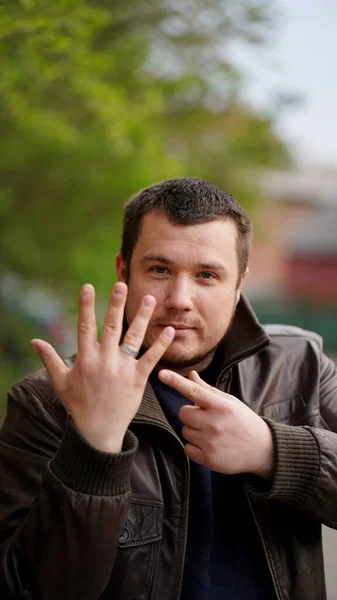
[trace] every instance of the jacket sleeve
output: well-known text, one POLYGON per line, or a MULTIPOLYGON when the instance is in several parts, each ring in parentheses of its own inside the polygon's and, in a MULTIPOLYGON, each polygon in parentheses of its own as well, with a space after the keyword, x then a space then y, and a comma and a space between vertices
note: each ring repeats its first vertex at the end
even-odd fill
POLYGON ((97 600, 109 581, 118 545, 119 538, 125 522, 130 498, 130 472, 138 441, 131 432, 127 432, 121 454, 113 454, 102 452, 92 447, 84 438, 69 417, 64 431, 52 413, 41 401, 37 392, 20 383, 9 392, 8 413, 0 433, 0 594, 2 599, 51 600, 68 599, 97 600))
POLYGON ((267 418, 265 419, 271 428, 274 440, 276 457, 276 464, 273 478, 271 482, 267 483, 252 476, 245 476, 244 481, 248 492, 257 498, 273 499, 283 502, 330 527, 337 529, 337 369, 333 362, 325 355, 321 353, 320 362, 319 395, 319 412, 308 419, 309 425, 301 426, 295 426, 279 423, 267 418))

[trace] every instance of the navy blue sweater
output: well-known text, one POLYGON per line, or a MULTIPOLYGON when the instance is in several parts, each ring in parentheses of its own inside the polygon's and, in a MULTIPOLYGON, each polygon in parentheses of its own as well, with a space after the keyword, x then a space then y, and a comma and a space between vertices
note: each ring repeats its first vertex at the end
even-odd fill
MULTIPOLYGON (((191 461, 190 500, 187 545, 181 600, 275 600, 275 595, 262 546, 242 485, 238 477, 220 474, 191 461)), ((184 442, 181 434, 182 423, 177 415, 182 405, 192 403, 176 391, 160 381, 154 372, 150 378, 151 383, 169 423, 184 442)), ((214 368, 210 367, 198 375, 212 384, 214 368)))

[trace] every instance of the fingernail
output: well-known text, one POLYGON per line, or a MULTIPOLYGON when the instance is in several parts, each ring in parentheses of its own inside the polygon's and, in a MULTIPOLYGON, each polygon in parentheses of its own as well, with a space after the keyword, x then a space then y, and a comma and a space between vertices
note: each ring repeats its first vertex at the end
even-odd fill
POLYGON ((193 370, 190 373, 190 375, 196 379, 200 379, 200 377, 197 371, 193 370))
POLYGON ((116 284, 113 290, 113 294, 118 297, 122 296, 124 292, 124 286, 122 285, 116 284))
POLYGON ((171 375, 169 371, 165 370, 160 370, 158 374, 158 375, 161 380, 166 382, 170 380, 171 375))
POLYGON ((144 305, 149 308, 154 306, 155 301, 153 297, 151 296, 146 296, 144 299, 144 305))
POLYGON ((93 287, 89 284, 85 284, 82 288, 81 290, 81 294, 82 298, 87 299, 89 299, 92 295, 93 291, 93 287))
POLYGON ((31 347, 36 351, 39 351, 39 346, 37 342, 35 341, 37 340, 31 340, 30 343, 31 347))
POLYGON ((168 339, 170 339, 174 337, 175 335, 175 329, 172 327, 170 327, 165 330, 165 337, 168 339))

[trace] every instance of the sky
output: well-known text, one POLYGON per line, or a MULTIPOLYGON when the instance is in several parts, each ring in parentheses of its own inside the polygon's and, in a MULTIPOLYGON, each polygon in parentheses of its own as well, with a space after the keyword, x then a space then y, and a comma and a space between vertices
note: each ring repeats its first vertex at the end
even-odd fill
POLYGON ((301 102, 277 112, 277 127, 282 136, 292 144, 298 163, 337 167, 337 0, 273 0, 278 4, 282 16, 278 21, 278 26, 271 36, 267 46, 253 52, 242 49, 236 52, 236 60, 244 70, 248 79, 243 94, 259 108, 268 107, 277 92, 298 96, 301 102))

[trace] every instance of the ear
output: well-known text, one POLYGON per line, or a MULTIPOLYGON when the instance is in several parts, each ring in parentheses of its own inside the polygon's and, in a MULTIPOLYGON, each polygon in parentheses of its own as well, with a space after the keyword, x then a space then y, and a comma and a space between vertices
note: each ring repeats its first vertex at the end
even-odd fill
POLYGON ((121 252, 118 252, 116 256, 115 267, 116 265, 116 270, 118 281, 126 282, 127 279, 126 274, 127 276, 127 271, 125 262, 123 258, 122 257, 121 252))
POLYGON ((237 305, 239 301, 241 296, 241 292, 244 282, 244 281, 249 273, 249 269, 248 266, 245 272, 241 278, 239 285, 236 292, 236 305, 237 305))

